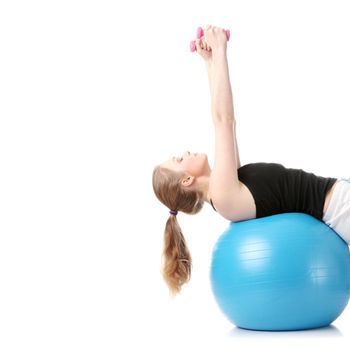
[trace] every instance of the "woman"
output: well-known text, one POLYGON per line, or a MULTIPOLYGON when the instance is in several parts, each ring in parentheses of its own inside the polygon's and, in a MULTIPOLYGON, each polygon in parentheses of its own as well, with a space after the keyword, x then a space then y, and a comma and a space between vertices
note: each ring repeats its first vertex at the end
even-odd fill
POLYGON ((175 294, 180 291, 182 285, 189 281, 191 272, 191 258, 183 235, 177 221, 176 216, 179 210, 190 215, 198 213, 206 201, 222 216, 233 222, 252 219, 287 212, 303 212, 313 216, 329 225, 349 244, 350 240, 350 181, 345 179, 327 178, 308 173, 300 169, 289 169, 277 163, 255 163, 241 166, 235 132, 236 125, 226 52, 227 40, 225 31, 221 28, 207 26, 201 39, 196 40, 196 52, 204 59, 209 79, 212 117, 215 133, 215 160, 211 169, 206 155, 186 152, 180 157, 173 157, 156 167, 153 172, 153 188, 158 199, 170 209, 170 215, 165 226, 163 275, 171 292, 175 294))

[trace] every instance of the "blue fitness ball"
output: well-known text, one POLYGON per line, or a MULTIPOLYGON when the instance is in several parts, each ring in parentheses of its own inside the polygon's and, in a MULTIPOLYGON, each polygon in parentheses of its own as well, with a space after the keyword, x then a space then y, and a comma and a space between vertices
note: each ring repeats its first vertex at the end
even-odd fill
POLYGON ((214 296, 221 310, 233 324, 243 329, 276 331, 308 329, 329 326, 342 312, 348 303, 350 291, 350 255, 348 245, 331 228, 321 221, 309 215, 301 213, 285 213, 262 218, 232 223, 226 231, 219 238, 213 250, 211 265, 211 283, 214 296))

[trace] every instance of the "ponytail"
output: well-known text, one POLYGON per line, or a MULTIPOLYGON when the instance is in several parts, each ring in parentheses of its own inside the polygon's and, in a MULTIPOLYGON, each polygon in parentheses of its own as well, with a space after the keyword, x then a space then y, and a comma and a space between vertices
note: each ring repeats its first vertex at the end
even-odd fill
POLYGON ((175 295, 180 292, 182 285, 186 283, 190 280, 192 263, 190 253, 186 245, 186 242, 175 215, 170 215, 166 223, 164 235, 163 265, 163 269, 162 273, 172 295, 175 295))

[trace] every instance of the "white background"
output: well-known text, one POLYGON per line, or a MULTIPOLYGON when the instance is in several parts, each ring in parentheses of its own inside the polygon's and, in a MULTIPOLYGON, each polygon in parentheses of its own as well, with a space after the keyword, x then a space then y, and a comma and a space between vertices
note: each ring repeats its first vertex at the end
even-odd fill
POLYGON ((237 125, 237 135, 242 165, 257 161, 276 162, 325 176, 349 177, 350 57, 350 15, 347 1, 276 0, 206 1, 120 1, 91 0, 29 1, 3 0, 0 4, 0 343, 0 349, 123 349, 150 348, 185 349, 204 348, 226 349, 259 347, 273 349, 323 345, 341 349, 350 338, 350 311, 349 306, 330 328, 319 331, 279 333, 250 332, 237 329, 221 314, 211 293, 208 275, 212 248, 228 223, 207 206, 196 216, 178 215, 193 259, 193 277, 178 298, 171 300, 160 273, 163 233, 168 211, 154 196, 150 180, 153 167, 167 158, 187 150, 208 153, 211 163, 213 159, 213 136, 208 85, 204 65, 199 56, 189 53, 189 41, 195 37, 197 26, 216 25, 232 30, 228 51, 237 125))

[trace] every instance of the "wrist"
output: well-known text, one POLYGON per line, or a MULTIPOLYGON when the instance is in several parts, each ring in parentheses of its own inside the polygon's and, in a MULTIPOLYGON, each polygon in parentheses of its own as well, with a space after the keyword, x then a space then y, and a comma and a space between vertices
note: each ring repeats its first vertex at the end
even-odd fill
POLYGON ((226 51, 227 53, 226 47, 219 47, 215 49, 212 54, 213 58, 217 59, 226 58, 226 51))
POLYGON ((205 59, 205 66, 207 70, 208 71, 212 70, 211 69, 212 60, 211 59, 207 59, 206 61, 205 59))

